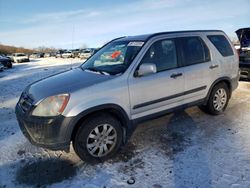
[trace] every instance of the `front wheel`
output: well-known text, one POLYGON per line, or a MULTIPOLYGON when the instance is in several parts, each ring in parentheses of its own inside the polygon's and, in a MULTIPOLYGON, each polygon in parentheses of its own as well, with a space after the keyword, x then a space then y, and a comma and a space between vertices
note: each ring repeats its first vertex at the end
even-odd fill
POLYGON ((7 65, 8 68, 12 68, 12 63, 10 62, 8 62, 7 65))
POLYGON ((123 134, 121 125, 119 121, 114 117, 108 114, 98 114, 85 120, 79 128, 73 141, 73 146, 75 151, 80 158, 85 161, 90 163, 101 162, 113 156, 119 149, 122 143, 123 134))
POLYGON ((215 85, 210 94, 208 101, 206 105, 200 107, 201 109, 202 110, 210 114, 214 115, 218 115, 224 112, 228 104, 229 98, 230 97, 229 94, 230 94, 228 86, 224 83, 220 83, 216 85, 215 85))

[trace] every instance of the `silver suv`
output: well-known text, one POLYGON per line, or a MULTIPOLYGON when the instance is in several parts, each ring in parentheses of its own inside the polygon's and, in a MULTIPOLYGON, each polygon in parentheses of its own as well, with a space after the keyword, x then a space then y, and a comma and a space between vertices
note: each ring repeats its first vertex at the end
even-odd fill
POLYGON ((64 72, 36 82, 30 85, 24 90, 16 107, 16 114, 21 129, 28 139, 35 145, 55 150, 69 150, 71 141, 76 152, 80 158, 88 162, 96 162, 106 160, 116 153, 122 145, 126 143, 138 122, 160 116, 178 109, 198 105, 203 110, 213 115, 221 114, 226 108, 232 93, 238 86, 239 72, 239 62, 237 53, 224 32, 215 30, 207 31, 186 31, 157 33, 153 34, 118 38, 108 43, 97 52, 78 68, 64 72))

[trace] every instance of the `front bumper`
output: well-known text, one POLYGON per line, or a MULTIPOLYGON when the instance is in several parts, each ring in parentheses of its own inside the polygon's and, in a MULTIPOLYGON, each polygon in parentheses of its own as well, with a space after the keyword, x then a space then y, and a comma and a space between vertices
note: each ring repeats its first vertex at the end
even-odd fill
POLYGON ((16 107, 16 116, 21 130, 27 139, 34 145, 41 147, 47 148, 53 150, 64 150, 68 151, 70 146, 71 134, 69 130, 68 132, 68 127, 72 119, 72 118, 62 116, 62 115, 55 117, 38 117, 32 116, 29 114, 23 111, 19 104, 17 104, 16 107))
POLYGON ((17 63, 30 62, 30 60, 28 59, 17 59, 16 61, 17 63))

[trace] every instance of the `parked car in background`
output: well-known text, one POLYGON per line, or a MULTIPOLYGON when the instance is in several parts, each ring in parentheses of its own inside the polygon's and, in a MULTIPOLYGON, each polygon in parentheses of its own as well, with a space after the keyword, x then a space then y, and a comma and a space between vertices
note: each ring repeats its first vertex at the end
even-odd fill
POLYGON ((0 56, 0 62, 3 66, 4 64, 4 67, 8 68, 12 68, 12 62, 11 58, 1 55, 0 56))
POLYGON ((44 57, 44 53, 34 53, 30 55, 30 58, 43 58, 44 57))
POLYGON ((240 75, 241 80, 250 80, 250 28, 241 28, 236 31, 236 33, 240 42, 240 47, 238 51, 239 52, 239 56, 240 64, 239 62, 240 72, 241 72, 240 75))
POLYGON ((23 53, 14 53, 12 57, 14 62, 16 63, 29 62, 30 61, 28 56, 23 53))
POLYGON ((225 111, 232 93, 238 87, 239 71, 239 61, 237 53, 229 39, 223 31, 215 30, 201 31, 190 31, 166 32, 114 39, 103 47, 78 68, 67 71, 36 82, 28 86, 23 92, 16 106, 16 115, 21 129, 30 142, 38 146, 56 150, 63 149, 69 151, 71 141, 78 156, 87 162, 101 162, 113 156, 122 145, 126 144, 137 124, 142 121, 161 116, 174 111, 192 106, 199 105, 202 110, 213 115, 221 114, 225 111))
POLYGON ((56 52, 46 52, 44 55, 44 57, 55 57, 56 56, 56 52))
POLYGON ((79 55, 80 58, 83 59, 87 59, 93 55, 94 53, 94 49, 85 49, 81 51, 79 55))
POLYGON ((62 54, 67 50, 59 50, 58 52, 57 50, 55 57, 58 58, 62 58, 62 54))
POLYGON ((62 53, 57 52, 55 57, 57 58, 61 58, 62 57, 62 53))
POLYGON ((44 54, 44 57, 51 57, 51 53, 48 52, 44 54))
POLYGON ((71 51, 72 53, 72 57, 74 58, 78 58, 79 57, 80 49, 75 49, 71 51))
POLYGON ((73 57, 73 53, 70 51, 64 51, 66 52, 62 53, 61 57, 62 55, 62 58, 72 58, 73 57))

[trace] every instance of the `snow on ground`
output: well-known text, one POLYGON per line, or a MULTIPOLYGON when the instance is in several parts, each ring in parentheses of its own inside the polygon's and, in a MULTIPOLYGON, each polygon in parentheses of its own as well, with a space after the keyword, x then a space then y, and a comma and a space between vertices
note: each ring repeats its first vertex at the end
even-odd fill
POLYGON ((32 146, 22 134, 15 117, 14 108, 23 89, 30 83, 53 74, 70 69, 71 61, 74 67, 82 63, 77 59, 64 59, 44 58, 21 64, 14 64, 14 68, 0 72, 0 187, 84 187, 89 188, 132 187, 144 187, 197 187, 201 188, 218 187, 250 187, 250 83, 242 82, 234 93, 225 114, 217 116, 211 116, 203 113, 196 107, 174 113, 139 125, 126 147, 115 157, 102 164, 90 165, 83 162, 77 157, 72 148, 70 153, 52 151, 32 146))

